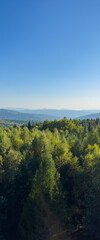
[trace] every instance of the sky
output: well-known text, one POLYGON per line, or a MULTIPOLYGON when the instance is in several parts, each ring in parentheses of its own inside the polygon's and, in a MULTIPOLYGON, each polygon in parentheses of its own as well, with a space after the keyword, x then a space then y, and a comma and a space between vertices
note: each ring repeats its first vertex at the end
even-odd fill
POLYGON ((43 108, 66 109, 100 109, 100 0, 29 0, 0 0, 0 108, 5 108, 9 107, 16 108, 23 108, 38 109, 43 108))

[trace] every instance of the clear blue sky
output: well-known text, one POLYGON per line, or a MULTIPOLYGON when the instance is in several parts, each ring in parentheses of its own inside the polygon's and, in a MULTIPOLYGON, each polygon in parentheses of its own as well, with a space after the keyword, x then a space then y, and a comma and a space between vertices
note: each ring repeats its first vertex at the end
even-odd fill
POLYGON ((42 108, 55 108, 78 109, 100 109, 100 0, 8 0, 1 0, 0 3, 0 108, 7 107, 42 108))

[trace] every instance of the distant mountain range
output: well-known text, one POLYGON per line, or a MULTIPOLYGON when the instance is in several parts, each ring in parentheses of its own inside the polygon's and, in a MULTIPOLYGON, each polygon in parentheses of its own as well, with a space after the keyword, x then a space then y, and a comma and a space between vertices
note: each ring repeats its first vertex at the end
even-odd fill
POLYGON ((43 114, 33 113, 25 113, 12 110, 4 109, 0 109, 0 119, 16 120, 31 120, 38 121, 42 121, 47 120, 45 119, 52 120, 57 119, 57 117, 50 115, 43 114))
POLYGON ((81 117, 82 115, 82 117, 86 115, 100 113, 100 110, 77 110, 61 109, 25 109, 21 108, 23 109, 18 108, 14 109, 10 108, 8 109, 11 110, 23 113, 32 114, 37 114, 41 115, 40 114, 48 116, 51 116, 55 118, 61 119, 65 117, 68 119, 72 118, 72 119, 81 117))
POLYGON ((55 119, 59 120, 65 117, 68 119, 81 119, 79 120, 88 119, 93 119, 100 118, 100 110, 69 110, 47 109, 39 109, 35 110, 27 109, 0 109, 0 119, 17 120, 23 120, 30 121, 28 120, 38 121, 51 120, 55 120, 55 119))
POLYGON ((78 119, 82 120, 91 119, 96 120, 94 119, 100 118, 100 113, 96 113, 94 114, 90 114, 83 116, 79 117, 78 119))

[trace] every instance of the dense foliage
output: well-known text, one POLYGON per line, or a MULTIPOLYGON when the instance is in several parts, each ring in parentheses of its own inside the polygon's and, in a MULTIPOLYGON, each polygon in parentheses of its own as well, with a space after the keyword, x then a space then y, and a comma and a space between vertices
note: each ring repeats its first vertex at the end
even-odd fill
POLYGON ((92 235, 94 239, 99 239, 100 231, 100 119, 83 121, 77 120, 71 120, 63 119, 59 121, 48 121, 38 124, 31 124, 30 122, 25 126, 17 126, 6 128, 0 127, 0 239, 24 239, 22 240, 44 239, 48 231, 47 217, 49 209, 54 212, 65 229, 70 229, 70 231, 77 229, 86 229, 88 233, 92 235))

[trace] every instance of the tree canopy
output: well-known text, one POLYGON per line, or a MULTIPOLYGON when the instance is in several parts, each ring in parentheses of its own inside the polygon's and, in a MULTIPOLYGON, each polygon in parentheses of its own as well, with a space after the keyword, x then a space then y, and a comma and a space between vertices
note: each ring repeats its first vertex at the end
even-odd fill
POLYGON ((28 123, 27 125, 6 127, 0 127, 0 239, 10 240, 11 239, 27 239, 44 239, 48 231, 46 223, 48 212, 51 209, 58 218, 62 226, 71 232, 77 229, 85 229, 91 238, 95 239, 99 239, 100 229, 100 120, 86 120, 82 121, 78 120, 71 120, 63 119, 59 121, 45 121, 42 123, 34 124, 28 123))

